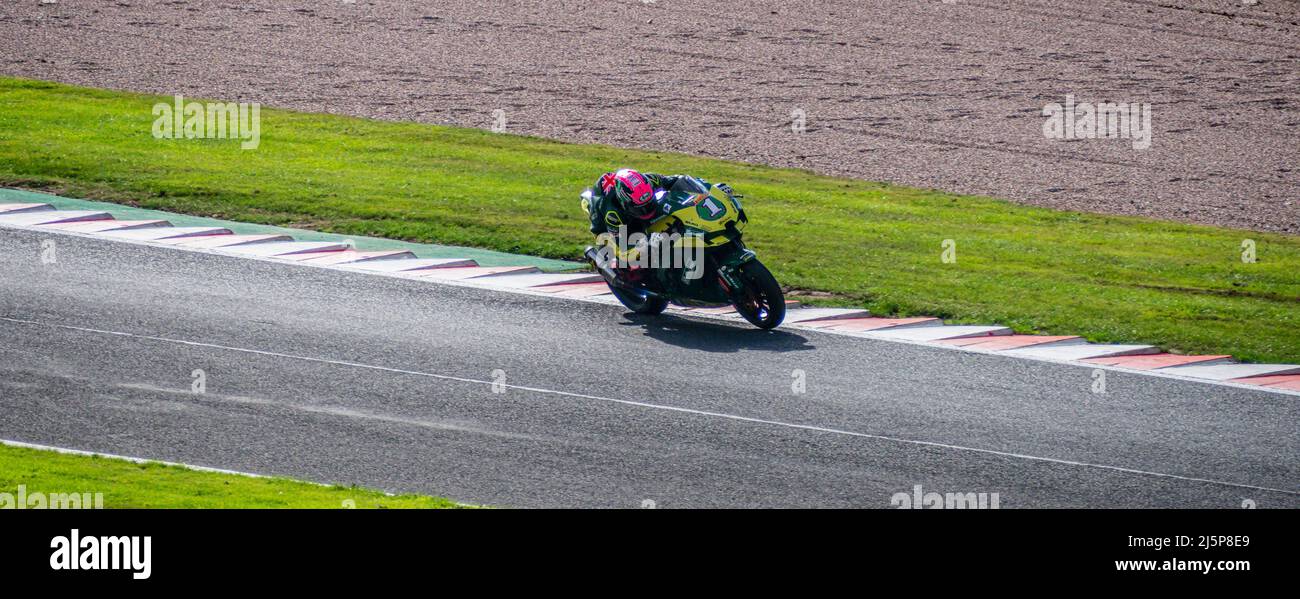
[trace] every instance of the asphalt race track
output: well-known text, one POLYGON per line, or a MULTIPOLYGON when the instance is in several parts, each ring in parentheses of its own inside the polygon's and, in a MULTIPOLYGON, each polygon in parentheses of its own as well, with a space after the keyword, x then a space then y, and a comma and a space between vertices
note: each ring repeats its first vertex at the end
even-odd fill
POLYGON ((1247 499, 1265 507, 1300 507, 1296 400, 1292 396, 1110 371, 1105 395, 1093 394, 1091 369, 812 332, 771 332, 677 317, 635 318, 616 307, 14 229, 1 229, 0 251, 0 438, 319 481, 443 495, 471 503, 518 507, 559 506, 609 507, 800 506, 890 507, 890 497, 920 485, 927 492, 998 492, 1002 507, 1238 507, 1247 499), (56 263, 40 260, 44 239, 57 240, 56 263), (791 391, 794 370, 806 371, 806 394, 791 391), (205 393, 193 393, 194 370, 204 371, 205 393))

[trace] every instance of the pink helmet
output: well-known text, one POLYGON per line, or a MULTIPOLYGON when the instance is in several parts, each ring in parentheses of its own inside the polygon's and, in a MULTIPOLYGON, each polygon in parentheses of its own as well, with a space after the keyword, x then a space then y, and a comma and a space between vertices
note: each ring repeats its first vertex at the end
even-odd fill
POLYGON ((624 168, 606 176, 604 183, 607 191, 611 186, 623 209, 629 216, 643 220, 648 220, 654 217, 657 212, 653 187, 643 175, 636 170, 624 168))

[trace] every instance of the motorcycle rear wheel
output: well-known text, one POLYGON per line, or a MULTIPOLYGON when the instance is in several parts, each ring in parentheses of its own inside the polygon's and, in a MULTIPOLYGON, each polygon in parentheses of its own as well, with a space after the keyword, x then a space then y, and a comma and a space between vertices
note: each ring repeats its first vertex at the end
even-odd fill
POLYGON ((786 312, 786 307, 783 293, 777 280, 763 264, 757 260, 752 260, 740 266, 740 274, 745 288, 733 302, 738 313, 750 323, 762 329, 772 329, 782 323, 786 312))
POLYGON ((611 291, 624 306, 638 314, 657 315, 663 312, 668 307, 668 301, 661 297, 648 295, 644 292, 636 292, 628 290, 616 285, 609 285, 611 291))

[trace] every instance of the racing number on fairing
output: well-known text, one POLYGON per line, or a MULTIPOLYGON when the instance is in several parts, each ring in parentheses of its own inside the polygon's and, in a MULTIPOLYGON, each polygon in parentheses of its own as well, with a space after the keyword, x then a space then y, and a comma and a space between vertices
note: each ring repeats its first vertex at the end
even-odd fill
POLYGON ((709 197, 699 204, 697 211, 700 217, 706 220, 711 221, 715 220, 721 217, 726 211, 725 207, 721 206, 713 197, 709 197))

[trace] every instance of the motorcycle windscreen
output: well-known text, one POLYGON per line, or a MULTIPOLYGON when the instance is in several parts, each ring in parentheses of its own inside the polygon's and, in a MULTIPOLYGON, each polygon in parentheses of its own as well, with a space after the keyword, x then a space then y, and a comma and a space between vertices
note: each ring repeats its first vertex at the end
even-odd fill
POLYGON ((680 176, 669 190, 675 194, 679 193, 684 194, 700 194, 709 192, 708 188, 696 178, 688 176, 680 176))

